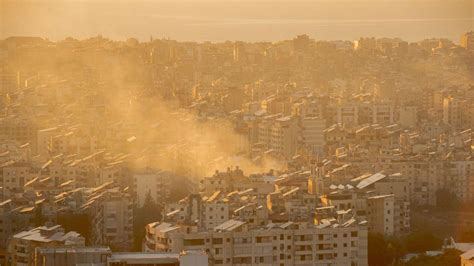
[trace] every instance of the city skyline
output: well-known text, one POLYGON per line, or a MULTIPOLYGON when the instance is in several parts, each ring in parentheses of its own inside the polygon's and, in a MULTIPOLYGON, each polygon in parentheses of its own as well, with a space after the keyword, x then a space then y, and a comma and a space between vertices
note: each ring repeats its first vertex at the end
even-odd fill
POLYGON ((218 1, 46 0, 0 0, 0 266, 133 266, 395 266, 474 266, 474 31, 471 1, 384 1, 218 1))

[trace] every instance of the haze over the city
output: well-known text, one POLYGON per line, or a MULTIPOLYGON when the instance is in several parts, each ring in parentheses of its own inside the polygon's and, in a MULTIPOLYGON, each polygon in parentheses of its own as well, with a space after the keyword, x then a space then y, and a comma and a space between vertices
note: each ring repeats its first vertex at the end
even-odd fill
POLYGON ((184 41, 220 41, 231 40, 254 41, 276 41, 304 33, 321 40, 351 40, 362 36, 385 37, 399 37, 411 41, 434 37, 441 37, 459 41, 459 35, 472 28, 474 21, 474 0, 433 0, 397 1, 377 0, 293 1, 246 0, 241 1, 179 0, 175 1, 157 0, 141 0, 137 1, 127 0, 112 1, 68 0, 64 1, 54 0, 2 0, 0 8, 2 29, 0 39, 12 36, 40 36, 55 40, 67 37, 84 38, 100 34, 116 39, 135 37, 141 40, 147 40, 151 35, 157 38, 169 38, 184 41))
POLYGON ((313 266, 318 265, 363 266, 474 266, 474 0, 296 0, 220 0, 0 0, 0 266, 313 266))

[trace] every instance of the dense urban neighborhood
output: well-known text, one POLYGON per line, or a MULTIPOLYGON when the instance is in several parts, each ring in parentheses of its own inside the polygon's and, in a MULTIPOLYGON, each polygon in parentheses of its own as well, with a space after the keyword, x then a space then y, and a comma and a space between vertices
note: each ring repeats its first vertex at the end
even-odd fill
POLYGON ((63 265, 238 265, 455 265, 474 266, 474 44, 474 34, 472 30, 460 36, 458 41, 438 38, 409 42, 396 38, 363 38, 345 41, 322 41, 303 34, 292 39, 273 42, 181 42, 151 36, 146 42, 131 38, 121 41, 101 36, 80 40, 71 37, 58 41, 35 37, 10 37, 0 41, 0 265, 36 266, 63 265))

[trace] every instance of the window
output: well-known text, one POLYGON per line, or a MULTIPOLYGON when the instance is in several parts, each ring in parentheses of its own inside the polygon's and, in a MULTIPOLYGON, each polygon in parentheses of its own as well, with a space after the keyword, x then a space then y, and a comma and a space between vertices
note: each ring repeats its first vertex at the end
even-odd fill
POLYGON ((357 231, 353 231, 352 233, 351 231, 351 237, 357 237, 358 236, 358 232, 357 231))
MULTIPOLYGON (((204 245, 202 244, 204 244, 204 240, 202 239, 185 239, 183 244, 186 246, 204 245)), ((209 242, 209 239, 206 239, 206 242, 209 242)))
POLYGON ((212 244, 223 244, 223 239, 221 238, 213 238, 212 240, 212 244))

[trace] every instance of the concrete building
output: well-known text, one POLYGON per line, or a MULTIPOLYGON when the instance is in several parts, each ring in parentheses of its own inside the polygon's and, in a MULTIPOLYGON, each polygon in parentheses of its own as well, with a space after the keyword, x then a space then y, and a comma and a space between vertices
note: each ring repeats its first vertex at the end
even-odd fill
POLYGON ((48 158, 51 154, 52 146, 52 140, 54 136, 58 133, 58 129, 57 127, 54 127, 50 128, 38 130, 37 135, 37 154, 44 158, 48 158))
POLYGON ((298 140, 297 136, 298 134, 298 127, 296 118, 291 116, 286 116, 275 120, 271 128, 270 143, 270 148, 274 150, 278 154, 287 158, 294 156, 297 148, 298 140))
POLYGON ((171 253, 152 253, 148 252, 144 253, 113 253, 107 260, 107 266, 123 266, 132 265, 155 266, 205 266, 209 265, 209 259, 207 254, 203 252, 195 251, 185 251, 187 252, 171 253))
POLYGON ((309 148, 312 152, 312 154, 322 154, 325 143, 324 131, 326 128, 326 120, 314 117, 305 117, 300 120, 301 138, 300 144, 304 147, 309 148))
POLYGON ((302 265, 306 264, 367 265, 367 228, 364 222, 360 223, 353 219, 342 221, 332 221, 326 220, 322 223, 316 224, 301 222, 271 223, 255 228, 249 227, 247 223, 239 220, 229 220, 209 231, 199 231, 196 227, 183 225, 176 225, 164 223, 155 223, 147 225, 146 250, 153 251, 179 252, 183 250, 205 250, 211 257, 215 265, 240 265, 244 264, 253 265, 302 265))
POLYGON ((122 191, 118 188, 114 188, 112 189, 108 189, 95 196, 90 196, 93 198, 81 207, 84 209, 88 209, 92 220, 92 234, 93 238, 91 242, 96 245, 106 245, 110 246, 115 250, 128 250, 131 248, 133 240, 133 200, 129 193, 122 191))
POLYGON ((77 233, 72 231, 67 233, 65 233, 63 228, 59 225, 53 226, 41 226, 28 231, 24 231, 13 235, 8 246, 8 251, 9 263, 14 266, 19 266, 34 265, 37 250, 40 248, 57 247, 81 247, 85 245, 85 239, 77 233))
POLYGON ((106 266, 124 266, 128 265, 159 266, 205 266, 209 265, 208 255, 203 252, 160 253, 142 252, 133 252, 119 253, 113 252, 107 247, 63 247, 61 248, 40 248, 36 253, 35 262, 34 266, 72 266, 83 265, 106 266))
POLYGON ((169 172, 158 170, 147 169, 141 173, 135 173, 132 178, 133 178, 134 192, 136 199, 136 204, 140 207, 142 206, 148 193, 151 197, 156 203, 161 204, 165 203, 169 198, 171 194, 170 188, 171 182, 171 173, 169 172))
POLYGON ((395 231, 395 200, 393 195, 383 195, 379 196, 375 196, 367 198, 367 218, 369 226, 369 231, 370 231, 390 236, 394 235, 395 231))
POLYGON ((84 265, 107 266, 107 260, 112 254, 110 248, 106 247, 49 247, 47 248, 39 248, 36 253, 35 260, 35 266, 69 266, 84 265))

